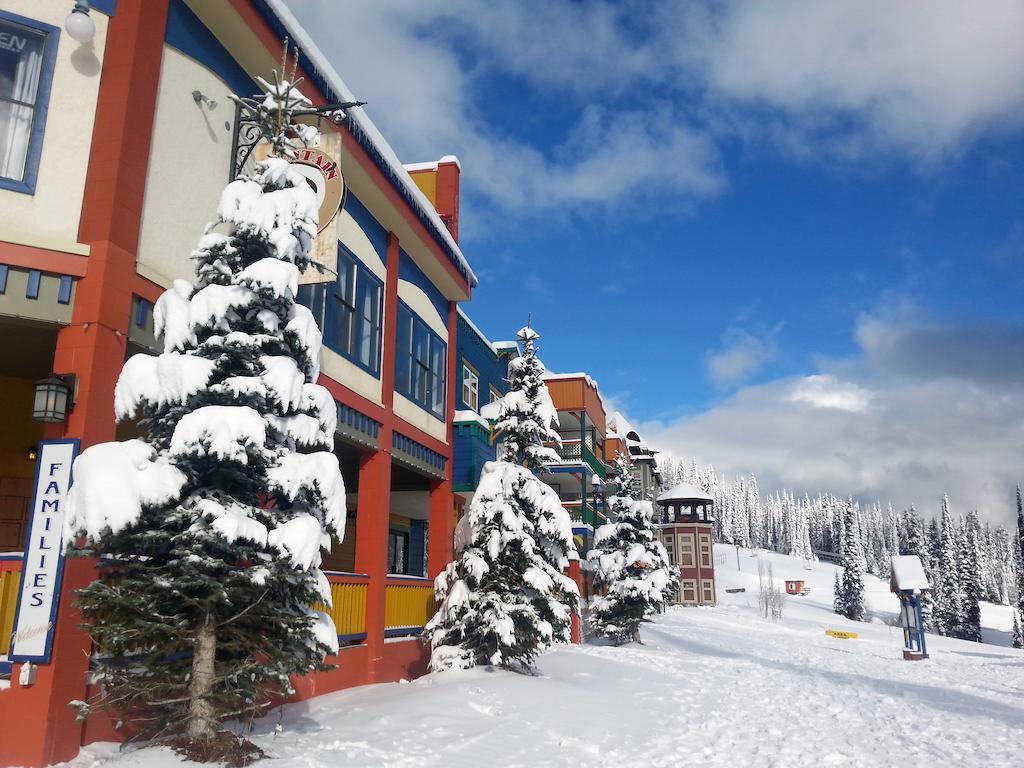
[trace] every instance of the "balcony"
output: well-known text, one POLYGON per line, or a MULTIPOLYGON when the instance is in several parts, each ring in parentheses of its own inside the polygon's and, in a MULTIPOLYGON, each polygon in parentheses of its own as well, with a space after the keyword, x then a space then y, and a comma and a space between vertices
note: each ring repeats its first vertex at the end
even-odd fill
POLYGON ((554 443, 546 444, 557 453, 560 459, 559 464, 565 466, 586 466, 603 481, 607 478, 607 469, 597 456, 589 439, 585 441, 578 439, 563 439, 561 446, 554 443))
POLYGON ((484 463, 496 459, 496 451, 489 434, 477 420, 455 421, 453 432, 453 490, 457 492, 467 492, 475 489, 484 463))
MULTIPOLYGON (((385 637, 417 636, 437 610, 432 579, 395 575, 388 575, 385 590, 385 637)), ((335 572, 326 574, 331 587, 332 603, 331 608, 319 607, 330 615, 335 624, 340 646, 357 644, 366 639, 366 602, 369 579, 366 575, 335 572)))

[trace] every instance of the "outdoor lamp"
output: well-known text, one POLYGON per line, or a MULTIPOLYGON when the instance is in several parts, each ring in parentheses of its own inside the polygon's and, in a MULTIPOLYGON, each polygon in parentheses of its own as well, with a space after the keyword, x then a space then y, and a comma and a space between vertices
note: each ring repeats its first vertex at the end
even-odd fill
POLYGON ((65 20, 64 27, 71 38, 83 44, 91 42, 95 34, 95 25, 90 15, 90 9, 88 0, 77 0, 74 7, 65 20))
POLYGON ((60 423, 65 421, 68 413, 72 409, 75 380, 74 374, 66 374, 60 375, 51 373, 47 378, 35 382, 32 418, 38 421, 50 423, 60 423))

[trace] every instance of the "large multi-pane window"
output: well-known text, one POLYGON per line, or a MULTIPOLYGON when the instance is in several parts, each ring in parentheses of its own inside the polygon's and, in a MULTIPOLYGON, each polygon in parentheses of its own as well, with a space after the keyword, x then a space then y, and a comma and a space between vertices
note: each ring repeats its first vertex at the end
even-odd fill
POLYGON ((376 276, 339 246, 338 275, 333 283, 300 287, 298 300, 311 310, 323 332, 325 345, 375 375, 379 375, 381 351, 381 325, 383 284, 376 276))
POLYGON ((425 322, 413 313, 404 303, 399 302, 396 335, 395 389, 439 418, 445 417, 446 364, 446 344, 439 336, 429 329, 425 322))
POLYGON ((21 191, 32 191, 42 136, 42 127, 45 119, 57 32, 54 28, 7 14, 0 13, 0 186, 21 191))

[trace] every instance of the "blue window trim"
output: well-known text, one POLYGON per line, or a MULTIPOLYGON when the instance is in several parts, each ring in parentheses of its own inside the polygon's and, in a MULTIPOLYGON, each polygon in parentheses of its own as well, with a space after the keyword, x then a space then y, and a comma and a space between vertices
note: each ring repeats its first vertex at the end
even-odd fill
POLYGON ((134 322, 137 328, 145 328, 151 304, 145 298, 137 297, 137 302, 135 311, 134 322))
MULTIPOLYGON (((430 340, 430 349, 428 353, 428 366, 432 356, 433 347, 435 343, 440 344, 444 351, 441 370, 442 386, 443 391, 441 399, 440 412, 433 410, 429 403, 423 403, 416 397, 411 385, 407 386, 400 380, 398 373, 402 354, 408 359, 410 367, 412 363, 412 350, 406 351, 397 348, 398 332, 396 327, 395 381, 394 388, 399 393, 435 418, 444 421, 446 417, 447 395, 448 383, 447 379, 448 371, 448 345, 436 332, 403 301, 399 299, 398 303, 397 322, 402 322, 402 316, 405 312, 411 317, 413 328, 410 340, 411 345, 416 335, 417 326, 425 332, 430 340)), ((431 391, 428 387, 427 397, 430 399, 431 391)), ((430 371, 428 367, 428 376, 430 371)))
POLYGON ((383 308, 384 282, 339 241, 338 245, 339 257, 339 275, 333 283, 324 283, 308 286, 309 292, 304 296, 300 292, 299 301, 312 311, 321 328, 324 346, 347 360, 375 378, 380 379, 383 349, 384 306, 383 308), (378 297, 376 355, 369 365, 365 364, 359 359, 357 349, 351 353, 336 346, 334 332, 337 321, 334 298, 327 294, 336 287, 341 271, 341 266, 343 259, 354 263, 356 274, 354 292, 356 304, 355 321, 357 326, 353 333, 358 337, 362 317, 358 304, 362 286, 368 281, 376 288, 378 297), (313 307, 320 304, 319 312, 313 307))
POLYGON ((30 270, 28 274, 25 297, 34 300, 38 299, 41 280, 41 272, 38 270, 30 270))
POLYGON ((0 178, 0 188, 34 196, 44 138, 53 75, 60 34, 60 28, 42 22, 5 11, 0 10, 0 21, 7 21, 42 32, 46 35, 43 52, 43 62, 37 91, 28 153, 26 158, 24 175, 22 181, 0 178))
POLYGON ((6 293, 9 270, 8 265, 0 264, 0 296, 6 293))
POLYGON ((73 277, 66 275, 61 275, 60 279, 57 298, 57 303, 65 305, 70 304, 73 284, 73 277))

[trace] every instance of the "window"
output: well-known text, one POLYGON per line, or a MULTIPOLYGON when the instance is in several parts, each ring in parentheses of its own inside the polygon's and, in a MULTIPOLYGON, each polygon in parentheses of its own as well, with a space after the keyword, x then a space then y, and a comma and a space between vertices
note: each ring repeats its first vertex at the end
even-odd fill
POLYGON ((470 366, 463 361, 462 392, 462 400, 464 405, 473 410, 478 410, 479 406, 479 377, 476 371, 470 366))
POLYGON ((682 580, 682 601, 685 603, 693 603, 697 602, 696 587, 696 580, 682 580))
POLYGON ((30 193, 34 191, 59 31, 55 28, 22 17, 0 12, 0 187, 30 193))
POLYGON ((300 286, 298 301, 308 307, 322 330, 326 346, 376 376, 380 373, 382 296, 383 284, 376 276, 344 250, 339 244, 338 274, 334 283, 300 286))
POLYGON ((713 582, 710 580, 702 580, 702 602, 705 604, 710 604, 714 603, 714 593, 713 582))
POLYGON ((680 557, 680 565, 684 567, 693 567, 695 563, 694 538, 693 534, 681 534, 679 538, 681 554, 680 557))
POLYGON ((700 553, 701 567, 708 568, 712 567, 711 544, 710 536, 707 534, 701 534, 699 538, 700 553))
POLYGON ((498 401, 502 399, 503 395, 498 389, 493 386, 489 386, 489 403, 493 403, 498 401))
POLYGON ((407 572, 407 555, 409 539, 409 533, 407 532, 395 529, 389 529, 388 540, 388 573, 393 574, 403 574, 407 572))
POLYGON ((444 419, 446 389, 446 344, 439 336, 431 331, 424 321, 411 312, 405 304, 399 301, 396 337, 395 390, 409 398, 439 418, 444 419))

